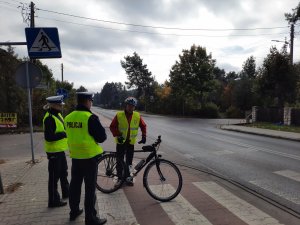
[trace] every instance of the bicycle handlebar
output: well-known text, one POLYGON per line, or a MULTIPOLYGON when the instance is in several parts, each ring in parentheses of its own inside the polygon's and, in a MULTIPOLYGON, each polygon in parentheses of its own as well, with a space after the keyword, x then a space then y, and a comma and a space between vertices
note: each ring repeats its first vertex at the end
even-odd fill
POLYGON ((157 147, 157 144, 158 146, 161 142, 161 135, 159 135, 155 143, 152 144, 153 147, 157 147))
POLYGON ((161 136, 159 135, 156 141, 151 145, 147 145, 142 147, 143 151, 146 152, 150 152, 155 151, 157 146, 161 143, 161 136))

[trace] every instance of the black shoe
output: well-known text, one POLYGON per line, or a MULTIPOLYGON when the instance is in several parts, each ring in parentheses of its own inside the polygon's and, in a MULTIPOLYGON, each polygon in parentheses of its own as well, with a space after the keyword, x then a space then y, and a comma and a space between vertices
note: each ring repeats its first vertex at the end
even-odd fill
POLYGON ((79 209, 78 211, 74 212, 71 211, 70 214, 70 218, 69 219, 70 221, 74 221, 77 217, 83 213, 83 209, 79 209))
POLYGON ((104 218, 102 219, 101 219, 97 217, 96 217, 91 220, 87 220, 85 221, 85 225, 102 225, 106 223, 107 221, 108 220, 104 218))
POLYGON ((64 201, 60 201, 56 203, 49 203, 48 206, 49 208, 60 207, 68 205, 66 204, 68 203, 64 201))

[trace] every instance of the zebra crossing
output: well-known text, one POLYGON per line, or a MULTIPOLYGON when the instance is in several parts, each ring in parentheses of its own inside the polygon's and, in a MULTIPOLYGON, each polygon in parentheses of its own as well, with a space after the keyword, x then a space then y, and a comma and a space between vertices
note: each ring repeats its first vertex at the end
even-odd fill
POLYGON ((300 182, 300 173, 290 170, 283 170, 279 171, 275 171, 274 173, 288 178, 296 181, 300 182))
POLYGON ((278 221, 262 211, 250 204, 234 195, 214 182, 196 182, 195 185, 226 208, 242 220, 248 224, 258 224, 263 225, 268 224, 277 225, 282 224, 278 222, 278 221))
POLYGON ((276 182, 276 183, 272 182, 271 177, 270 175, 270 180, 264 179, 259 179, 248 181, 252 184, 258 187, 279 197, 292 203, 300 206, 300 196, 299 192, 291 191, 290 191, 292 186, 295 191, 297 189, 294 187, 299 187, 300 177, 300 173, 290 170, 282 170, 278 171, 274 171, 270 174, 273 175, 280 176, 280 182, 276 182))
MULTIPOLYGON (((244 200, 218 182, 206 178, 202 179, 197 178, 190 174, 183 172, 184 184, 181 193, 173 200, 169 202, 158 202, 151 198, 143 187, 141 178, 137 178, 136 182, 134 187, 124 187, 116 192, 111 194, 104 194, 97 191, 97 198, 99 211, 100 215, 106 216, 108 220, 108 224, 148 225, 157 224, 174 224, 191 225, 196 224, 207 225, 247 225, 289 225, 294 223, 282 221, 282 217, 277 217, 277 213, 272 213, 272 211, 264 210, 259 207, 244 200)), ((298 173, 289 171, 275 171, 275 173, 286 177, 290 175, 290 179, 298 179, 298 173)))

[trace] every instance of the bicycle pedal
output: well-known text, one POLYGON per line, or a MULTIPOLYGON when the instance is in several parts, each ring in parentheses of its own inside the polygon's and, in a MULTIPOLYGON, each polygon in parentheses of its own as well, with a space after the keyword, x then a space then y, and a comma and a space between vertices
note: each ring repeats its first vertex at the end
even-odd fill
POLYGON ((135 182, 135 178, 133 177, 127 177, 126 180, 126 182, 129 182, 134 183, 135 182))

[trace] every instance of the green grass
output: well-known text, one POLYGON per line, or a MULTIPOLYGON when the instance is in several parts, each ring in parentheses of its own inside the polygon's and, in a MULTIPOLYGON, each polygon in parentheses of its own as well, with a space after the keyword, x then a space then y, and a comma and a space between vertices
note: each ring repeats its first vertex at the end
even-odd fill
POLYGON ((255 122, 257 123, 248 124, 245 126, 260 128, 269 129, 273 130, 284 131, 291 132, 300 133, 300 126, 292 126, 282 125, 278 125, 273 123, 261 122, 255 122))

